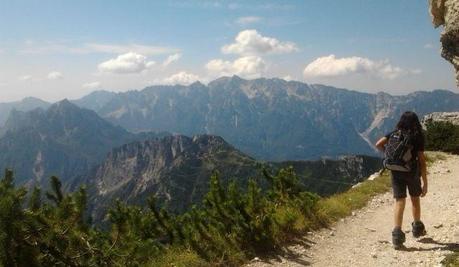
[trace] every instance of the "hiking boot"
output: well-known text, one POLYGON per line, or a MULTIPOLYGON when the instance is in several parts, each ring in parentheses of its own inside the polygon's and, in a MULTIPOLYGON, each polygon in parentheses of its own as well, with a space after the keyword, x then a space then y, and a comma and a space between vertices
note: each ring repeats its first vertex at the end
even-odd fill
POLYGON ((416 222, 412 222, 412 232, 414 237, 417 238, 421 236, 427 235, 426 234, 426 232, 424 224, 420 221, 416 222))
POLYGON ((405 241, 405 233, 399 228, 395 228, 392 232, 392 242, 395 250, 396 249, 400 249, 405 241))

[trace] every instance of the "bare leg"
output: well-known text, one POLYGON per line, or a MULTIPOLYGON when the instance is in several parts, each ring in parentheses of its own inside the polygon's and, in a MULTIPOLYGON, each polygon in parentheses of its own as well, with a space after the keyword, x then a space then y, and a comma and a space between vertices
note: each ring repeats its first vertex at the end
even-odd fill
POLYGON ((397 198, 395 203, 394 214, 394 224, 395 228, 401 228, 403 219, 403 215, 406 201, 406 198, 397 198))
POLYGON ((420 221, 421 214, 420 199, 419 197, 411 197, 412 207, 412 213, 414 221, 416 222, 420 221))

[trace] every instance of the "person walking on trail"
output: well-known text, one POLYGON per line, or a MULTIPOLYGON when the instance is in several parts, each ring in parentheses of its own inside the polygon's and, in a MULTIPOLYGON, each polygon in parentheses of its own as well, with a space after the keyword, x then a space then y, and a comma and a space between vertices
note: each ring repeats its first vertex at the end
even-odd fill
POLYGON ((401 228, 402 228, 403 215, 407 196, 407 188, 411 199, 413 220, 412 225, 412 233, 415 238, 425 235, 426 233, 425 227, 421 220, 421 214, 420 197, 424 197, 427 194, 428 186, 425 155, 424 154, 424 137, 418 117, 415 112, 407 111, 401 117, 394 130, 378 140, 375 146, 385 154, 384 163, 384 167, 391 171, 391 178, 393 193, 395 199, 394 216, 394 228, 392 232, 392 242, 396 250, 402 248, 405 241, 405 235, 401 228))

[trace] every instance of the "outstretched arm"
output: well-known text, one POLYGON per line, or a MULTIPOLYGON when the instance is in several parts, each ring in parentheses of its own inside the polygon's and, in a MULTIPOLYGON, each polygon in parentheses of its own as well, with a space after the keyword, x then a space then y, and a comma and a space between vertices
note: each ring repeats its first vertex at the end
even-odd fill
POLYGON ((387 138, 385 137, 380 138, 376 143, 375 146, 378 150, 383 151, 384 151, 384 147, 387 142, 387 138))
POLYGON ((419 151, 418 153, 418 157, 420 165, 420 168, 422 180, 422 192, 421 196, 423 197, 427 194, 428 188, 427 172, 426 161, 424 151, 419 151))

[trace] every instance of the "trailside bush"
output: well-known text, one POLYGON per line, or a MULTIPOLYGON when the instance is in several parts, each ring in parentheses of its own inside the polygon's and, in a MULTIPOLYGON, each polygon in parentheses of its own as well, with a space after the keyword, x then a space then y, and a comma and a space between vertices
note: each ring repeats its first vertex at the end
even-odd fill
POLYGON ((84 187, 74 193, 64 194, 60 180, 56 176, 50 179, 51 191, 43 194, 39 188, 34 188, 27 199, 27 191, 23 188, 15 188, 12 171, 6 171, 4 178, 0 180, 0 266, 136 266, 151 265, 202 266, 205 261, 214 265, 240 265, 249 257, 278 248, 289 236, 309 230, 317 223, 317 204, 319 197, 304 190, 292 168, 281 169, 275 176, 265 170, 264 175, 268 183, 268 188, 264 191, 254 179, 250 179, 246 188, 242 189, 234 182, 223 186, 217 173, 210 178, 210 187, 201 204, 193 207, 183 214, 175 215, 158 206, 154 197, 149 197, 147 207, 143 208, 115 201, 108 213, 109 229, 102 230, 90 225, 90 216, 86 213, 87 197, 84 187))
POLYGON ((426 149, 433 151, 442 151, 457 154, 459 154, 459 126, 455 125, 450 122, 436 121, 431 121, 426 124, 426 130, 425 134, 426 142, 426 149))

